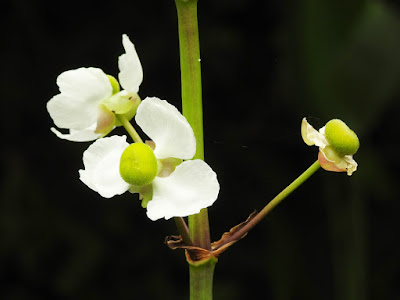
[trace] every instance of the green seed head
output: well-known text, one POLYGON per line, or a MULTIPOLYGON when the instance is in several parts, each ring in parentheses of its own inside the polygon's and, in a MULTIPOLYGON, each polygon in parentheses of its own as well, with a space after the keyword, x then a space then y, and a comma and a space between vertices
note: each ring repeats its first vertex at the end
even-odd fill
POLYGON ((325 132, 326 138, 333 148, 338 152, 343 155, 353 155, 358 151, 359 147, 359 140, 355 132, 350 129, 344 122, 338 119, 333 119, 326 124, 325 128, 325 132))
POLYGON ((153 150, 147 145, 143 143, 134 143, 125 149, 121 157, 120 164, 120 172, 121 176, 126 182, 135 186, 144 186, 150 184, 155 177, 157 173, 157 161, 154 154, 153 150))

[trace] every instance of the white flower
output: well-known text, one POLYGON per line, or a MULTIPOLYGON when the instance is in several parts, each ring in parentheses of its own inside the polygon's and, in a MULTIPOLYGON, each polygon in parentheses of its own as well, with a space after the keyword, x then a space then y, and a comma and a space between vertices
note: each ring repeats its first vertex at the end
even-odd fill
POLYGON ((356 171, 358 165, 353 158, 353 154, 358 150, 359 142, 355 133, 349 129, 345 123, 337 119, 332 120, 318 131, 315 129, 307 122, 306 118, 303 118, 301 128, 302 137, 305 143, 310 146, 315 145, 320 148, 318 159, 321 167, 328 171, 343 172, 347 171, 349 176, 356 171), (326 130, 328 125, 331 133, 327 137, 326 130))
MULTIPOLYGON (((167 219, 178 216, 182 217, 198 213, 201 209, 212 205, 217 198, 219 191, 219 185, 216 174, 207 163, 201 160, 189 160, 181 163, 167 176, 158 174, 151 182, 152 198, 147 204, 147 215, 152 220, 163 218, 167 219)), ((154 154, 159 163, 164 159, 176 158, 181 159, 191 159, 196 153, 196 142, 193 131, 186 119, 177 109, 166 101, 155 98, 147 98, 139 105, 135 119, 137 123, 146 134, 152 139, 155 144, 154 154)), ((85 169, 79 171, 81 180, 88 186, 102 196, 108 198, 121 194, 130 189, 137 191, 136 187, 131 186, 123 180, 119 171, 121 156, 124 151, 129 145, 125 136, 114 136, 100 139, 93 143, 84 153, 83 158, 85 169)))
POLYGON ((92 141, 109 133, 118 124, 114 113, 123 114, 133 114, 140 99, 137 95, 143 76, 142 68, 134 46, 125 33, 122 37, 123 46, 126 53, 119 57, 119 80, 124 90, 120 92, 118 83, 113 77, 106 75, 100 68, 80 68, 64 72, 57 77, 57 84, 59 87, 60 93, 47 102, 47 109, 56 126, 60 128, 69 130, 69 134, 63 134, 54 128, 50 129, 60 138, 72 141, 92 141))

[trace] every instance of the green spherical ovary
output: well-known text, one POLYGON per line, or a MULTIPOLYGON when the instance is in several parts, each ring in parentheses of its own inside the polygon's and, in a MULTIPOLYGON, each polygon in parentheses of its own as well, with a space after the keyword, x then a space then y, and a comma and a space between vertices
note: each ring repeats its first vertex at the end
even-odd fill
POLYGON ((338 119, 333 119, 326 124, 325 129, 325 134, 328 141, 334 149, 338 152, 343 155, 353 155, 358 151, 359 147, 359 140, 355 132, 350 129, 344 122, 338 119))
POLYGON ((150 184, 155 177, 157 173, 157 161, 155 157, 152 149, 147 145, 143 143, 134 143, 125 149, 121 157, 120 164, 120 172, 121 176, 126 182, 135 186, 144 186, 150 184))

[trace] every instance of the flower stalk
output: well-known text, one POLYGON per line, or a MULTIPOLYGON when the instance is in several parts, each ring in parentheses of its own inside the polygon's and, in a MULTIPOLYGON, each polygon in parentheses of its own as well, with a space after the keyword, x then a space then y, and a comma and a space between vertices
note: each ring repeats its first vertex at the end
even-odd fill
POLYGON ((143 143, 143 141, 128 119, 125 116, 116 114, 118 115, 116 115, 118 119, 122 124, 135 143, 143 143))
MULTIPOLYGON (((201 74, 199 37, 197 13, 197 0, 175 0, 177 10, 180 54, 181 79, 182 99, 182 111, 193 130, 197 141, 195 158, 204 160, 203 124, 201 74)), ((213 276, 216 258, 210 258, 195 264, 189 261, 190 279, 190 300, 207 299, 212 299, 213 276)), ((211 249, 211 245, 208 215, 207 209, 202 209, 200 213, 188 217, 190 238, 194 246, 209 250, 211 249)))
MULTIPOLYGON (((197 0, 190 0, 186 1, 180 0, 175 0, 177 9, 180 50, 180 54, 182 101, 182 110, 184 115, 193 129, 196 139, 196 153, 193 159, 204 159, 203 126, 202 101, 201 76, 200 55, 199 37, 197 15, 197 0)), ((207 209, 203 209, 200 213, 189 217, 189 228, 191 237, 194 244, 205 249, 210 249, 211 245, 209 230, 208 214, 207 209)))
POLYGON ((288 196, 313 175, 321 166, 318 160, 317 160, 305 171, 283 190, 274 198, 258 213, 254 217, 238 230, 224 240, 224 244, 228 244, 235 241, 239 240, 243 237, 265 217, 270 212, 280 203, 288 196))
POLYGON ((197 264, 193 263, 189 263, 191 277, 190 275, 190 300, 196 300, 200 299, 205 300, 212 300, 213 298, 212 292, 213 278, 214 271, 217 260, 218 259, 214 257, 210 257, 210 258, 201 262, 197 264))
POLYGON ((174 220, 178 230, 185 244, 189 246, 193 246, 189 233, 189 229, 185 221, 182 217, 174 217, 174 220))

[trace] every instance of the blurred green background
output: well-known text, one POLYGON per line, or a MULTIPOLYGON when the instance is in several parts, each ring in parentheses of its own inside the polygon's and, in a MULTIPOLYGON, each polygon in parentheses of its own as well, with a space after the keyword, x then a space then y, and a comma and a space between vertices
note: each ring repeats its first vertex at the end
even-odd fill
MULTIPOLYGON (((206 160, 218 174, 221 187, 220 198, 209 210, 213 241, 217 240, 223 232, 244 220, 255 209, 259 209, 316 160, 318 149, 305 146, 300 135, 300 123, 304 115, 317 129, 333 118, 341 118, 360 135, 361 147, 355 157, 360 169, 352 176, 320 170, 303 186, 288 198, 246 237, 221 256, 215 275, 215 299, 250 299, 257 298, 278 300, 299 299, 355 300, 362 299, 400 299, 399 179, 400 52, 400 9, 395 2, 353 0, 349 1, 308 0, 294 1, 199 0, 199 12, 204 103, 206 160)), ((188 272, 182 251, 170 251, 163 243, 164 237, 177 232, 172 221, 150 222, 135 195, 127 194, 106 200, 85 186, 78 178, 78 170, 83 168, 82 154, 90 143, 75 143, 59 140, 49 129, 53 124, 46 110, 46 102, 58 92, 55 79, 63 71, 80 67, 96 66, 115 77, 118 73, 117 57, 122 54, 121 35, 126 32, 135 44, 144 70, 144 80, 139 91, 140 97, 157 96, 180 107, 180 81, 176 13, 173 1, 53 1, 5 0, 2 5, 0 22, 3 33, 0 44, 1 58, 1 125, 2 129, 0 207, 0 299, 188 299, 188 272)))

